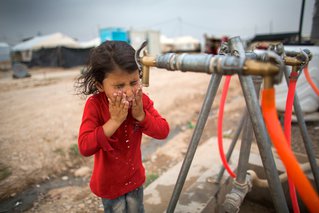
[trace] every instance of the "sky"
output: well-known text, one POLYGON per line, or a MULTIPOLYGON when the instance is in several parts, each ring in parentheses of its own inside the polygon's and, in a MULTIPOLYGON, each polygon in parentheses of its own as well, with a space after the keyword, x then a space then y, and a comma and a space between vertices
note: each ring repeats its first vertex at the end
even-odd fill
MULTIPOLYGON (((205 33, 210 36, 239 36, 244 39, 251 38, 256 34, 280 33, 289 32, 298 32, 302 0, 187 0, 0 0, 0 42, 6 42, 13 45, 25 38, 59 32, 82 41, 91 40, 99 36, 98 29, 109 27, 119 27, 129 30, 158 30, 162 34, 168 37, 191 36, 203 41, 205 33)), ((302 36, 309 36, 311 32, 312 19, 315 0, 306 0, 304 14, 302 36)))

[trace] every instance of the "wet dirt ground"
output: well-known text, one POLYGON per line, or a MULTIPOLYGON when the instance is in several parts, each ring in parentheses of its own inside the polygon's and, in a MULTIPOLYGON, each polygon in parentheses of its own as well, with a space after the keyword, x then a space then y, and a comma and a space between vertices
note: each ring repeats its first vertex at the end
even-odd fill
MULTIPOLYGON (((37 68, 29 70, 33 77, 25 79, 11 79, 12 72, 0 72, 0 212, 103 212, 100 200, 89 191, 88 183, 93 163, 93 157, 85 158, 79 155, 77 148, 77 136, 85 100, 75 95, 74 86, 74 79, 79 75, 81 67, 71 69, 49 68, 37 68)), ((164 141, 157 141, 143 136, 142 150, 143 154, 143 161, 147 174, 147 184, 158 177, 165 171, 183 159, 197 120, 210 78, 207 74, 172 72, 152 69, 150 79, 150 87, 143 89, 154 102, 157 109, 169 122, 171 129, 170 136, 164 141), (172 139, 181 141, 179 143, 169 143, 172 139), (156 149, 162 147, 165 152, 156 149)), ((236 130, 245 105, 238 79, 233 77, 228 94, 224 117, 223 128, 225 137, 231 137, 236 130)), ((217 116, 221 90, 220 86, 200 142, 202 142, 216 134, 217 116)), ((319 122, 313 122, 309 124, 309 132, 314 144, 319 145, 319 138, 318 134, 319 122)), ((295 125, 293 125, 293 146, 300 143, 301 139, 295 125)), ((296 145, 300 152, 304 152, 300 146, 296 145)))

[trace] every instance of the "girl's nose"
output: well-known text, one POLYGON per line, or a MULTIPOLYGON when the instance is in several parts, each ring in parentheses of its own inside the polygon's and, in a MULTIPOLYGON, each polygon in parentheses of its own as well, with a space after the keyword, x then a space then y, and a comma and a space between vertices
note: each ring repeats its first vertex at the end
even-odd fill
POLYGON ((133 98, 134 94, 133 90, 130 88, 128 88, 125 93, 126 93, 127 98, 133 98))

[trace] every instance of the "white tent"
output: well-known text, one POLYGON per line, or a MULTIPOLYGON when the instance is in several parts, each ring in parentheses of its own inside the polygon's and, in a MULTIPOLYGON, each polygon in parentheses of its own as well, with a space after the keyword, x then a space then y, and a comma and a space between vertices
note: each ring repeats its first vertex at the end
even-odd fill
POLYGON ((80 47, 83 48, 90 48, 99 46, 101 43, 101 41, 99 37, 96 38, 88 41, 85 41, 79 42, 80 47))
POLYGON ((72 38, 65 35, 61 33, 56 33, 52 34, 43 36, 37 36, 31 39, 24 42, 17 44, 11 49, 15 52, 21 52, 31 50, 35 50, 43 48, 51 48, 59 46, 61 46, 73 48, 80 48, 80 44, 72 38))
POLYGON ((169 38, 165 36, 161 36, 161 40, 162 51, 165 52, 196 52, 200 50, 200 41, 190 36, 185 36, 173 38, 169 38))
POLYGON ((200 41, 190 36, 182 36, 184 37, 179 37, 175 38, 175 46, 176 50, 181 51, 198 51, 196 50, 200 49, 200 41))
POLYGON ((56 66, 69 67, 82 65, 86 63, 90 50, 98 44, 99 40, 96 39, 85 43, 81 43, 72 38, 61 33, 54 33, 54 34, 42 36, 37 36, 29 40, 16 45, 13 48, 13 55, 14 61, 22 62, 26 64, 31 67, 34 66, 56 66))

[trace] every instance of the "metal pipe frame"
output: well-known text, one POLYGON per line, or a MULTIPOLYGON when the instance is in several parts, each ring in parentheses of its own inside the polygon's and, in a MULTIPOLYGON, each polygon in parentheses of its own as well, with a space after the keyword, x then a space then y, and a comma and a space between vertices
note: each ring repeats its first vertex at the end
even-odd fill
MULTIPOLYGON (((317 192, 319 192, 319 172, 314 152, 312 148, 313 146, 312 142, 308 133, 307 129, 301 108, 298 96, 299 95, 295 94, 294 101, 294 105, 295 113, 297 117, 298 124, 300 129, 304 144, 307 155, 311 168, 313 174, 317 192)), ((284 51, 282 43, 275 45, 269 45, 269 49, 274 49, 279 54, 284 52, 283 59, 286 65, 293 66, 293 69, 300 69, 301 72, 303 66, 309 62, 312 58, 312 53, 308 49, 304 49, 300 51, 284 51)), ((262 58, 263 52, 259 51, 255 52, 250 53, 249 56, 251 58, 262 58)), ((287 85, 289 85, 289 74, 287 69, 284 69, 283 72, 284 73, 287 85)), ((247 52, 246 55, 247 57, 247 52)))
MULTIPOLYGON (((236 179, 235 181, 240 184, 238 185, 245 184, 246 184, 246 178, 247 174, 248 164, 253 136, 253 132, 251 131, 252 127, 251 121, 247 117, 243 131, 241 145, 239 159, 237 169, 237 174, 236 179)), ((241 41, 239 37, 235 37, 230 39, 228 43, 229 45, 229 50, 231 54, 236 56, 239 57, 245 58, 245 51, 241 41)), ((256 75, 255 77, 256 81, 254 82, 256 95, 257 94, 259 94, 260 87, 262 83, 258 81, 258 77, 256 75)))
POLYGON ((141 63, 145 66, 153 66, 158 68, 162 68, 171 71, 188 71, 195 72, 213 74, 211 73, 226 75, 231 75, 235 74, 244 75, 263 75, 261 76, 275 75, 279 73, 280 69, 277 64, 266 60, 261 62, 253 59, 249 59, 226 55, 217 55, 215 56, 207 54, 188 54, 186 53, 182 54, 168 53, 155 57, 145 56, 140 59, 141 63))
MULTIPOLYGON (((270 186, 269 187, 270 193, 272 197, 275 208, 277 212, 289 212, 283 191, 275 164, 273 155, 272 153, 269 139, 258 101, 253 82, 251 76, 247 76, 239 75, 239 78, 243 92, 247 108, 250 116, 250 120, 257 140, 257 143, 263 164, 266 176, 270 186)), ((239 37, 234 38, 229 40, 231 41, 229 46, 233 51, 236 50, 242 57, 245 53, 244 49, 239 37)))
POLYGON ((222 77, 221 75, 212 74, 211 78, 206 94, 196 125, 186 154, 179 174, 176 184, 174 188, 172 196, 167 209, 167 213, 173 213, 175 209, 182 190, 184 184, 189 170, 193 159, 205 125, 214 100, 222 77))
POLYGON ((264 123, 259 104, 258 103, 256 95, 250 92, 254 89, 252 80, 250 76, 239 76, 240 81, 243 91, 246 102, 247 107, 249 112, 251 121, 253 125, 254 132, 257 140, 257 143, 260 154, 264 168, 265 173, 270 186, 269 187, 270 193, 272 197, 276 211, 279 212, 289 212, 285 198, 278 175, 278 172, 276 168, 275 163, 271 149, 271 147, 266 128, 264 123))
MULTIPOLYGON (((263 164, 276 211, 281 212, 288 212, 288 208, 278 175, 271 149, 270 142, 262 116, 252 80, 251 76, 243 76, 246 75, 261 75, 265 77, 265 84, 272 85, 273 80, 271 76, 277 75, 283 66, 282 59, 269 51, 270 57, 280 64, 280 67, 272 62, 262 62, 242 57, 219 55, 215 56, 204 54, 195 55, 185 54, 166 54, 155 57, 157 58, 147 56, 140 59, 141 63, 145 66, 153 66, 173 71, 178 70, 184 71, 201 72, 212 74, 211 79, 202 108, 187 152, 176 184, 168 207, 167 212, 174 212, 177 203, 197 147, 211 107, 217 91, 221 78, 218 74, 225 75, 239 74, 240 81, 253 129, 256 137, 259 150, 263 164)), ((237 50, 232 54, 239 54, 243 56, 247 55, 244 50, 241 42, 233 42, 233 50, 237 50)), ((249 56, 259 58, 258 54, 253 53, 249 56)), ((291 62, 294 63, 299 63, 298 59, 291 62)), ((240 163, 240 167, 247 163, 240 163)), ((267 61, 267 58, 262 59, 267 61)))

